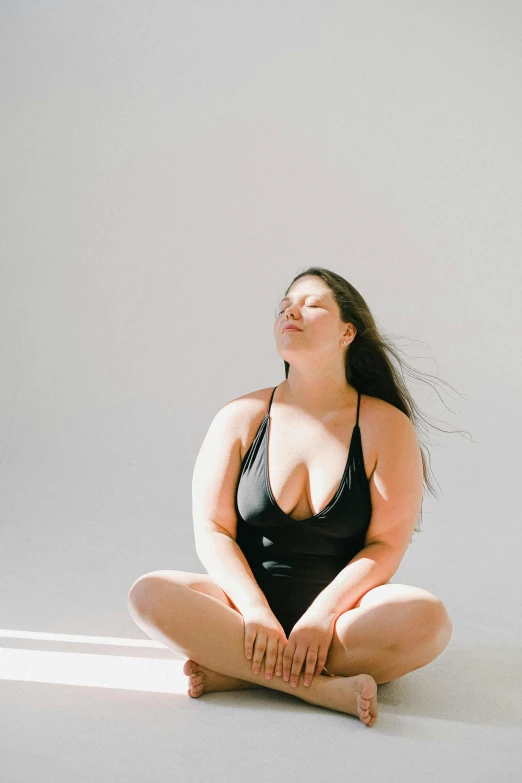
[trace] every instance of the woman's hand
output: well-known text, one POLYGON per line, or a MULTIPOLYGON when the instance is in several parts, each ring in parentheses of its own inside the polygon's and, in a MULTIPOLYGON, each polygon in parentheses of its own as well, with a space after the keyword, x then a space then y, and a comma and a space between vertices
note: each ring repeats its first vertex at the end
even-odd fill
POLYGON ((252 658, 252 672, 258 674, 261 669, 263 659, 266 651, 265 666, 265 676, 269 674, 268 680, 273 676, 275 666, 276 674, 281 675, 283 668, 283 653, 287 642, 287 638, 283 628, 271 610, 265 607, 254 607, 243 612, 245 627, 245 634, 244 641, 246 658, 252 658))
POLYGON ((323 613, 313 609, 308 609, 294 626, 289 636, 283 657, 283 675, 285 680, 291 679, 291 686, 295 681, 296 687, 299 683, 299 679, 303 663, 305 663, 304 686, 310 685, 313 675, 320 675, 325 664, 335 627, 335 616, 323 613))

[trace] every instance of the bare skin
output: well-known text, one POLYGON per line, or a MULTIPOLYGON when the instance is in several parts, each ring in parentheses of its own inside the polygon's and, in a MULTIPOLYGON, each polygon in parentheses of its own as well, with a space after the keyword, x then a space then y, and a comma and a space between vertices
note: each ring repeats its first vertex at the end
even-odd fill
POLYGON ((221 674, 205 667, 190 659, 185 662, 183 669, 183 673, 189 677, 189 688, 187 692, 189 696, 196 698, 207 692, 250 689, 255 688, 261 688, 263 685, 252 683, 236 678, 221 674))
POLYGON ((377 685, 391 681, 432 661, 445 649, 451 636, 451 623, 443 606, 436 597, 420 588, 403 585, 385 584, 368 591, 350 611, 338 618, 327 660, 329 676, 314 676, 308 687, 300 676, 294 686, 280 677, 272 661, 269 670, 274 676, 266 679, 265 658, 261 659, 261 672, 254 674, 252 662, 245 657, 245 619, 225 593, 208 575, 177 571, 156 571, 137 579, 129 593, 128 606, 132 618, 147 635, 172 649, 186 659, 183 671, 189 678, 189 696, 195 698, 212 691, 264 687, 285 692, 312 704, 355 715, 367 726, 373 726, 377 718, 377 685))
MULTIPOLYGON (((233 677, 223 675, 202 666, 196 662, 189 659, 184 666, 183 671, 189 678, 189 684, 188 695, 194 698, 196 698, 206 692, 249 689, 262 687, 262 685, 253 683, 233 677)), ((334 675, 323 671, 322 675, 333 677, 334 675)))
MULTIPOLYGON (((357 715, 364 724, 370 727, 375 723, 378 714, 377 703, 377 682, 369 675, 364 674, 350 677, 343 677, 332 675, 322 678, 328 681, 327 689, 323 689, 323 698, 327 701, 321 705, 340 712, 357 715)), ((196 699, 205 693, 215 691, 238 690, 254 688, 262 688, 263 686, 220 674, 209 669, 189 659, 184 663, 183 673, 189 676, 189 684, 188 695, 196 699)))
POLYGON ((285 692, 312 704, 356 716, 367 726, 372 726, 377 718, 377 682, 370 674, 358 674, 354 676, 313 676, 310 686, 305 686, 302 676, 295 687, 279 675, 266 680, 263 659, 260 674, 252 673, 252 663, 244 655, 244 621, 240 612, 231 608, 225 594, 208 577, 202 584, 203 590, 190 588, 174 580, 183 580, 183 575, 178 572, 171 577, 169 572, 158 572, 138 581, 131 590, 129 609, 134 620, 151 638, 156 639, 187 658, 184 669, 185 675, 196 667, 193 674, 198 695, 211 690, 236 688, 255 687, 264 687, 285 692), (223 596, 221 600, 215 598, 215 594, 223 596))

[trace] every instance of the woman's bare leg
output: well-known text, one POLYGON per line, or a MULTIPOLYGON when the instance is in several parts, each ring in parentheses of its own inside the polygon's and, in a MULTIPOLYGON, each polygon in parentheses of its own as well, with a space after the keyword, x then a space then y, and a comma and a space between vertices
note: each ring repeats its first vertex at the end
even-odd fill
MULTIPOLYGON (((187 692, 191 697, 196 698, 207 692, 253 689, 262 688, 260 684, 222 674, 205 667, 201 663, 188 659, 185 663, 183 669, 184 674, 189 678, 189 688, 187 692)), ((163 572, 168 578, 207 595, 211 595, 222 603, 239 612, 227 595, 208 575, 179 571, 163 572)))
POLYGON ((368 726, 373 725, 377 716, 377 685, 371 676, 364 674, 351 677, 313 677, 310 687, 302 685, 302 673, 296 688, 279 676, 265 679, 264 661, 259 674, 252 673, 252 663, 244 655, 244 622, 241 614, 211 596, 164 578, 153 573, 137 581, 129 592, 129 610, 134 620, 150 637, 159 641, 189 659, 196 661, 213 671, 296 696, 309 703, 358 716, 368 726))
MULTIPOLYGON (((189 687, 186 693, 193 698, 197 698, 208 692, 235 690, 258 689, 264 687, 260 684, 222 674, 205 667, 199 662, 188 659, 183 666, 183 672, 189 679, 189 687)), ((211 596, 238 612, 239 610, 224 591, 210 576, 204 574, 173 570, 165 570, 160 572, 165 578, 211 596)), ((334 676, 324 668, 322 673, 328 676, 334 676)))

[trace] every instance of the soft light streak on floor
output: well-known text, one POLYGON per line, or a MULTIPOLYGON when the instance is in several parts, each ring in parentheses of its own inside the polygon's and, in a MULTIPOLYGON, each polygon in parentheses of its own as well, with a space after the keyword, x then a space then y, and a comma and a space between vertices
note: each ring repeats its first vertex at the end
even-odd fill
POLYGON ((165 646, 153 640, 112 637, 103 637, 35 632, 27 632, 21 631, 0 629, 0 638, 10 638, 26 639, 48 641, 59 641, 90 644, 104 644, 114 646, 137 647, 144 647, 160 649, 165 649, 165 646))
POLYGON ((187 693, 189 680, 182 670, 184 664, 184 660, 166 660, 125 656, 113 656, 82 653, 0 648, 0 680, 68 685, 165 693, 187 693))
POLYGON ((0 680, 20 681, 84 686, 163 693, 187 693, 189 680, 182 670, 185 659, 159 642, 149 639, 122 638, 35 632, 0 629, 0 644, 0 680), (86 645, 105 646, 103 654, 90 652, 86 645), (140 654, 136 648, 146 648, 149 654, 140 654), (111 653, 111 648, 118 648, 118 652, 111 653), (150 651, 157 651, 153 658, 150 651))

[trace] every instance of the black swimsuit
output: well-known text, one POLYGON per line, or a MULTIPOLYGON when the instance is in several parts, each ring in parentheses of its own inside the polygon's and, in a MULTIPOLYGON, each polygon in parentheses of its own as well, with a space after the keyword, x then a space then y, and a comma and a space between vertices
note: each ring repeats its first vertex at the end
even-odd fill
POLYGON ((319 594, 364 546, 366 532, 370 523, 371 507, 369 484, 365 471, 359 423, 360 392, 358 396, 356 423, 353 430, 345 469, 337 491, 327 506, 318 513, 304 520, 296 520, 283 512, 277 504, 271 490, 268 475, 268 441, 271 405, 276 386, 272 393, 268 408, 256 435, 243 460, 236 490, 237 542, 270 606, 288 636, 293 626, 319 594))

